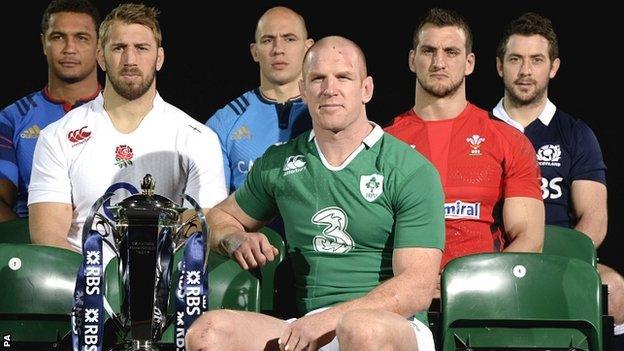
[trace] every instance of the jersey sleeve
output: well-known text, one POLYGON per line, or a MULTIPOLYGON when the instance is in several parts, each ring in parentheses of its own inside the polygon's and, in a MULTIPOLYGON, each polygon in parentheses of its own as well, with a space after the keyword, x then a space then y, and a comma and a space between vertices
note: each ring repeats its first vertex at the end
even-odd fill
POLYGON ((9 180, 17 187, 18 185, 18 170, 16 152, 13 142, 13 135, 15 130, 13 121, 6 109, 0 112, 0 177, 9 180))
POLYGON ((599 143, 595 135, 588 125, 579 120, 575 129, 575 153, 572 160, 570 175, 571 181, 578 180, 590 180, 599 182, 606 185, 606 168, 599 143))
POLYGON ((218 138, 222 155, 223 168, 224 172, 224 176, 226 185, 226 189, 232 189, 232 183, 233 183, 231 171, 231 167, 229 157, 229 152, 227 147, 227 143, 229 131, 229 128, 224 125, 224 119, 222 115, 222 110, 218 110, 214 115, 209 118, 205 125, 215 132, 218 138))
POLYGON ((427 164, 422 166, 413 174, 405 178, 404 184, 398 188, 395 203, 395 233, 394 248, 409 247, 426 247, 443 249, 445 236, 444 207, 444 195, 438 173, 432 165, 427 164))
POLYGON ((528 197, 542 200, 542 196, 540 188, 540 182, 541 176, 534 149, 527 137, 513 129, 513 134, 509 137, 510 143, 506 149, 506 156, 503 162, 503 189, 505 198, 516 197, 528 197))
POLYGON ((265 221, 274 217, 277 212, 277 206, 272 184, 273 179, 270 175, 270 172, 266 165, 269 157, 268 152, 272 148, 269 148, 265 154, 257 159, 247 176, 242 186, 236 190, 235 195, 236 202, 246 214, 255 219, 261 221, 265 221))
POLYGON ((43 202, 72 203, 72 197, 71 182, 69 177, 68 160, 61 142, 49 128, 45 128, 41 133, 35 147, 30 185, 29 186, 28 204, 43 202))
POLYGON ((196 199, 196 200, 202 208, 211 208, 227 197, 227 191, 224 177, 222 156, 220 150, 218 138, 212 130, 202 127, 200 133, 193 131, 186 150, 190 163, 186 189, 186 193, 196 199))

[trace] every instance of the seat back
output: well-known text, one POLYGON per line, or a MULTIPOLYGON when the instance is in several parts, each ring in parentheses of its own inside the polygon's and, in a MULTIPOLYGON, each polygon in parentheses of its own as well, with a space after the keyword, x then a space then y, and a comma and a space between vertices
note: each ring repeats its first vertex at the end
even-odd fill
POLYGON ((546 254, 558 255, 572 258, 576 258, 586 262, 596 267, 597 265, 597 254, 596 249, 591 239, 585 234, 574 229, 550 225, 545 225, 545 231, 544 244, 542 252, 546 254))
POLYGON ((28 244, 30 243, 29 228, 28 218, 19 218, 3 222, 0 222, 0 243, 28 244))
POLYGON ((80 265, 82 256, 75 252, 65 249, 47 246, 1 243, 0 251, 0 332, 5 333, 10 331, 12 344, 16 347, 23 343, 30 343, 24 349, 45 349, 45 343, 54 343, 68 333, 71 328, 70 319, 76 275, 80 265))
POLYGON ((531 253, 494 253, 464 256, 451 261, 444 269, 441 282, 442 336, 443 350, 452 350, 474 348, 500 349, 505 348, 557 348, 585 350, 603 350, 601 310, 602 306, 600 278, 595 268, 581 260, 554 255, 531 253))

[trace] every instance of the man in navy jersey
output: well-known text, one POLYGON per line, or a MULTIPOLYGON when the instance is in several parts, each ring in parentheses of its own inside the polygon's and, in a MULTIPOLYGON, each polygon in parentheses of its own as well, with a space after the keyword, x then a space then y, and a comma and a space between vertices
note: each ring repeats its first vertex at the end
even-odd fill
POLYGON ((48 65, 48 83, 42 90, 29 94, 0 111, 0 222, 14 218, 28 216, 27 201, 33 154, 40 130, 63 116, 66 112, 94 98, 100 90, 97 80, 96 57, 97 31, 100 22, 98 10, 87 0, 54 0, 48 6, 43 15, 41 27, 41 41, 48 65))
POLYGON ((249 45, 253 60, 259 64, 260 72, 260 86, 238 97, 219 110, 208 120, 207 125, 219 135, 223 156, 225 177, 230 193, 241 186, 255 159, 262 155, 269 146, 287 141, 304 131, 311 128, 306 106, 301 99, 298 87, 298 81, 301 77, 302 62, 304 54, 314 41, 308 38, 305 22, 301 16, 290 9, 281 6, 272 8, 265 12, 257 22, 254 42, 249 45))
MULTIPOLYGON (((605 166, 599 144, 592 130, 583 122, 558 109, 548 98, 548 83, 556 74, 560 65, 557 38, 549 19, 534 13, 527 13, 510 23, 497 49, 497 71, 503 79, 505 87, 505 95, 493 110, 493 114, 525 133, 534 146, 541 171, 541 188, 546 210, 546 223, 575 229, 588 235, 597 247, 604 241, 607 229, 607 195, 605 166)), ((609 314, 614 316, 617 334, 624 334, 624 279, 616 272, 603 264, 598 267, 603 282, 609 285, 609 314)))

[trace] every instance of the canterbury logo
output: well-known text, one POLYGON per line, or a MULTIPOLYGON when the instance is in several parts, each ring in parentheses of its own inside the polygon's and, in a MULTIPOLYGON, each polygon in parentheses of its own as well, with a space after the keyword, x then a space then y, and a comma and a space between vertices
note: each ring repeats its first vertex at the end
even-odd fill
POLYGON ((291 156, 287 157, 283 166, 284 175, 287 175, 303 171, 306 167, 305 155, 297 155, 295 156, 291 156))
POLYGON ((85 130, 89 127, 87 126, 83 126, 82 128, 72 131, 69 132, 67 136, 69 141, 75 144, 77 144, 86 141, 90 137, 91 133, 92 132, 85 130))

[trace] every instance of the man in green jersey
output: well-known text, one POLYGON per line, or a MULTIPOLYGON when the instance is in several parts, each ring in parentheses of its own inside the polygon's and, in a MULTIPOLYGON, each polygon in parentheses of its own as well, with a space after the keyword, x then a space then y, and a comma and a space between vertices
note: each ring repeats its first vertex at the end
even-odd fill
POLYGON ((373 96, 373 80, 367 73, 364 55, 356 43, 341 37, 327 37, 314 44, 305 56, 300 90, 312 116, 313 129, 283 145, 271 147, 254 165, 243 186, 211 211, 208 218, 212 231, 211 247, 233 258, 245 269, 261 266, 275 257, 276 250, 257 230, 279 212, 283 218, 293 266, 298 307, 305 316, 295 320, 283 321, 267 315, 241 311, 217 310, 206 313, 193 324, 187 335, 187 349, 192 350, 317 350, 377 350, 389 347, 396 350, 434 350, 433 339, 426 323, 425 313, 435 291, 444 238, 443 195, 437 171, 426 159, 367 119, 365 105, 373 96))

